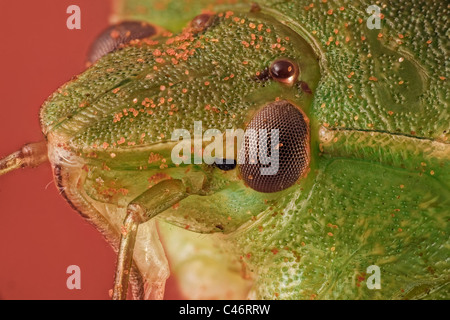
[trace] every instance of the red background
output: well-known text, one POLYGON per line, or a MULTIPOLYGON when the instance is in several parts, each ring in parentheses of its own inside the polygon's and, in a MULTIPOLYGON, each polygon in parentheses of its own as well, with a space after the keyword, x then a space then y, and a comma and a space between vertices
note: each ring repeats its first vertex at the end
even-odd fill
MULTIPOLYGON (((116 255, 98 232, 69 207, 54 186, 50 166, 47 162, 36 169, 24 169, 0 177, 0 299, 109 299, 108 291, 112 286, 115 267, 116 255), (81 268, 81 290, 69 290, 66 286, 66 268, 73 263, 81 268)), ((28 0, 24 1, 2 1, 0 5, 1 54, 0 67, 0 158, 17 150, 24 144, 42 140, 38 115, 40 105, 56 89, 74 75, 85 70, 85 57, 90 44, 99 32, 108 25, 108 17, 111 7, 109 0, 28 0), (67 30, 67 7, 74 4, 81 8, 81 30, 67 30)), ((166 293, 166 298, 178 298, 176 287, 172 279, 166 293)))

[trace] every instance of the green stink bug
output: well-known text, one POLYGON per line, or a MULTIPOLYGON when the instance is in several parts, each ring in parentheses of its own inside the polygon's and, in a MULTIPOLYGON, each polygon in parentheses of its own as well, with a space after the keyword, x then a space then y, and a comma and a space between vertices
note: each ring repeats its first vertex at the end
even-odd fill
MULTIPOLYGON (((437 0, 426 6, 419 1, 409 2, 398 1, 382 5, 381 29, 368 29, 365 20, 370 2, 292 1, 258 1, 258 5, 249 3, 206 5, 208 19, 199 18, 181 32, 180 26, 200 12, 187 14, 176 23, 169 22, 174 12, 183 11, 182 2, 165 1, 164 14, 156 13, 150 1, 121 3, 122 16, 128 19, 130 14, 174 32, 162 31, 144 39, 132 41, 121 48, 102 57, 83 74, 54 93, 42 107, 41 121, 57 183, 67 200, 102 231, 116 249, 120 248, 114 298, 124 298, 130 272, 136 297, 159 297, 167 272, 164 256, 156 235, 154 216, 161 222, 161 233, 170 240, 167 251, 181 271, 192 272, 211 266, 218 267, 223 257, 236 258, 248 279, 238 284, 249 297, 264 298, 444 298, 448 296, 447 229, 448 212, 448 97, 447 70, 439 67, 448 63, 445 13, 449 7, 437 0), (239 166, 227 171, 209 165, 177 165, 170 156, 174 145, 170 138, 173 131, 181 127, 193 134, 195 120, 223 132, 231 128, 247 128, 268 107, 271 117, 281 105, 307 129, 300 137, 304 143, 302 156, 279 164, 289 167, 300 162, 294 184, 280 183, 276 189, 251 186, 255 175, 245 174, 239 166), (370 265, 381 269, 382 289, 372 291, 362 282, 370 265), (194 255, 194 261, 179 256, 189 243, 205 248, 205 252, 221 252, 220 259, 203 254, 194 255), (205 234, 199 244, 190 231, 205 234), (167 223, 189 230, 185 233, 169 227, 167 223)), ((16 154, 2 163, 7 170, 18 167, 35 158, 16 154)))

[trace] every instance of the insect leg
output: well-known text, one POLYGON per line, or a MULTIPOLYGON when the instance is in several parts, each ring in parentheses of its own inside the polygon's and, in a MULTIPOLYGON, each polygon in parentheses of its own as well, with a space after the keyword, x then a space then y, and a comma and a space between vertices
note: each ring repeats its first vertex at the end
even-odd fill
POLYGON ((133 211, 129 211, 124 221, 122 228, 122 236, 121 238, 116 269, 115 281, 114 285, 113 298, 115 300, 124 300, 126 299, 129 276, 130 271, 132 262, 134 246, 139 223, 139 219, 133 211))
POLYGON ((152 187, 132 201, 127 208, 127 213, 123 224, 117 263, 115 280, 113 292, 113 300, 126 300, 128 283, 132 260, 134 247, 139 224, 144 223, 183 199, 189 195, 182 180, 165 180, 152 187))
POLYGON ((15 152, 9 155, 4 158, 0 159, 0 176, 16 169, 24 167, 36 167, 48 160, 46 140, 40 142, 27 144, 23 146, 21 150, 15 152))

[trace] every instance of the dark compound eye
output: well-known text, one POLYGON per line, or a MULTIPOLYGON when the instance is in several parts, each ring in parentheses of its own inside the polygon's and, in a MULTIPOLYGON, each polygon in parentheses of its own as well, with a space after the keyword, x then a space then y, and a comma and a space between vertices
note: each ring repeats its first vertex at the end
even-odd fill
POLYGON ((245 130, 244 140, 238 155, 239 170, 242 178, 248 186, 257 191, 268 193, 280 191, 292 186, 296 181, 306 173, 309 167, 309 121, 298 108, 287 101, 280 101, 271 103, 255 114, 245 130), (264 156, 272 158, 270 164, 264 156), (247 134, 252 131, 259 133, 255 135, 247 134), (276 146, 271 145, 276 143, 275 138, 279 138, 276 146), (261 136, 266 137, 262 141, 261 136), (266 170, 263 175, 262 169, 266 170))
POLYGON ((91 46, 88 56, 88 62, 93 63, 103 56, 118 49, 122 45, 128 43, 133 40, 148 38, 158 33, 155 27, 145 22, 135 21, 124 21, 117 24, 110 26, 99 35, 91 46))
POLYGON ((288 59, 280 59, 273 62, 269 69, 270 74, 273 79, 279 82, 292 85, 294 83, 295 83, 299 75, 299 69, 297 64, 292 61, 288 59))

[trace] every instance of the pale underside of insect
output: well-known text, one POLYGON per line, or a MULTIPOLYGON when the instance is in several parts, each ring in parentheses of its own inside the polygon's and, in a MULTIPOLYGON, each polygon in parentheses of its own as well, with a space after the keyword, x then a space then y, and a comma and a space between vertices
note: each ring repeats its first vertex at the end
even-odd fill
POLYGON ((446 1, 387 1, 379 4, 381 29, 368 29, 366 22, 371 1, 194 1, 129 1, 116 1, 115 21, 138 20, 146 23, 121 23, 108 30, 94 45, 89 57, 92 66, 54 93, 41 108, 41 122, 46 141, 24 147, 0 162, 0 173, 50 160, 57 185, 68 202, 100 231, 119 253, 113 298, 125 298, 129 280, 135 298, 162 298, 169 271, 167 257, 182 289, 193 298, 332 299, 379 299, 448 298, 449 268, 448 258, 449 164, 448 6, 446 1), (280 144, 280 150, 291 157, 280 162, 280 172, 289 174, 259 181, 248 166, 222 167, 204 164, 173 164, 171 133, 180 127, 193 134, 194 121, 202 121, 205 128, 228 129, 264 126, 270 117, 287 128, 287 135, 299 130, 293 144, 280 144), (381 269, 382 289, 370 291, 365 284, 367 266, 376 265, 381 269), (160 236, 164 237, 165 249, 161 245, 160 236))

